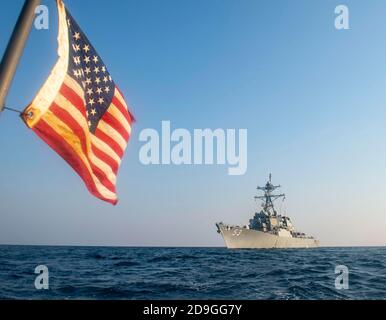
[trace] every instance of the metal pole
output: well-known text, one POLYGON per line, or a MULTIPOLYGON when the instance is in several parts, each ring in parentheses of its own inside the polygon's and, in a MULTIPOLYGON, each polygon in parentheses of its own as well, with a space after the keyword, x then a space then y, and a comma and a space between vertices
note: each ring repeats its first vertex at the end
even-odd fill
POLYGON ((33 23, 35 15, 35 8, 40 4, 40 0, 25 0, 25 2, 5 51, 3 58, 0 64, 0 113, 2 112, 5 106, 5 101, 14 76, 19 62, 33 23))

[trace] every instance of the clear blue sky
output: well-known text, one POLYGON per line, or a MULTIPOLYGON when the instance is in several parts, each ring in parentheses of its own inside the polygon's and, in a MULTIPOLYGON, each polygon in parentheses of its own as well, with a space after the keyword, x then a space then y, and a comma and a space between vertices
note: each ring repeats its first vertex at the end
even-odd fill
MULTIPOLYGON (((350 9, 350 30, 337 31, 334 27, 334 9, 342 1, 194 0, 110 0, 108 5, 96 0, 67 0, 66 4, 104 60, 116 82, 125 94, 138 121, 121 168, 118 183, 120 202, 116 208, 92 197, 70 167, 24 126, 15 114, 5 111, 0 118, 0 243, 30 244, 216 246, 224 244, 213 226, 216 221, 245 224, 257 208, 253 200, 256 185, 264 183, 271 171, 274 182, 281 183, 288 199, 284 207, 298 228, 319 238, 323 245, 386 245, 386 4, 385 0, 361 1, 343 1, 350 9), (138 161, 140 131, 145 128, 160 128, 162 120, 171 120, 173 128, 248 128, 248 170, 245 176, 228 176, 225 166, 144 166, 138 161)), ((57 15, 54 1, 44 0, 51 10, 50 30, 33 30, 8 99, 8 106, 22 109, 30 102, 48 75, 56 60, 57 15)), ((3 2, 0 14, 0 53, 4 50, 23 0, 3 2)))

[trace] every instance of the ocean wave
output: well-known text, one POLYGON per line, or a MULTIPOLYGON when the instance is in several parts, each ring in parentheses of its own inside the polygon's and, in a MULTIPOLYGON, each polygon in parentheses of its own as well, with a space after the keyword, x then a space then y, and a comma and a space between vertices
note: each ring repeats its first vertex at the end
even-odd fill
POLYGON ((121 261, 113 264, 115 265, 113 266, 120 267, 128 267, 135 266, 139 265, 139 262, 131 261, 121 261))

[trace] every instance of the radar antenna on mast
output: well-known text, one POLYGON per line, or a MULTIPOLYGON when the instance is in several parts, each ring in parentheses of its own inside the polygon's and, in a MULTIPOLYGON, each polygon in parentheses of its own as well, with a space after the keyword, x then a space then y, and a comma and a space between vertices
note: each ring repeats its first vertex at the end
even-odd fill
POLYGON ((272 184, 272 174, 269 174, 269 179, 267 183, 262 187, 258 186, 256 190, 260 190, 264 192, 264 196, 254 196, 255 200, 259 199, 264 201, 262 205, 263 209, 264 212, 269 216, 277 216, 277 212, 274 208, 273 202, 278 199, 281 198, 285 199, 285 194, 272 194, 273 191, 281 187, 280 184, 276 186, 272 184))

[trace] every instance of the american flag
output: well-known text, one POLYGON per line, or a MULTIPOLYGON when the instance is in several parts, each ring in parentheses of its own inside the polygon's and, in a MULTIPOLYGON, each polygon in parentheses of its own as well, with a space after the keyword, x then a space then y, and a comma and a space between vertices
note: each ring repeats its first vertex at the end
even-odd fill
POLYGON ((132 124, 134 120, 119 89, 114 82, 106 66, 92 45, 64 5, 61 0, 57 0, 58 14, 59 18, 58 51, 59 58, 49 77, 33 101, 23 113, 23 118, 28 126, 44 141, 64 159, 80 176, 91 193, 98 198, 113 204, 117 204, 116 185, 116 176, 131 133, 132 124))

